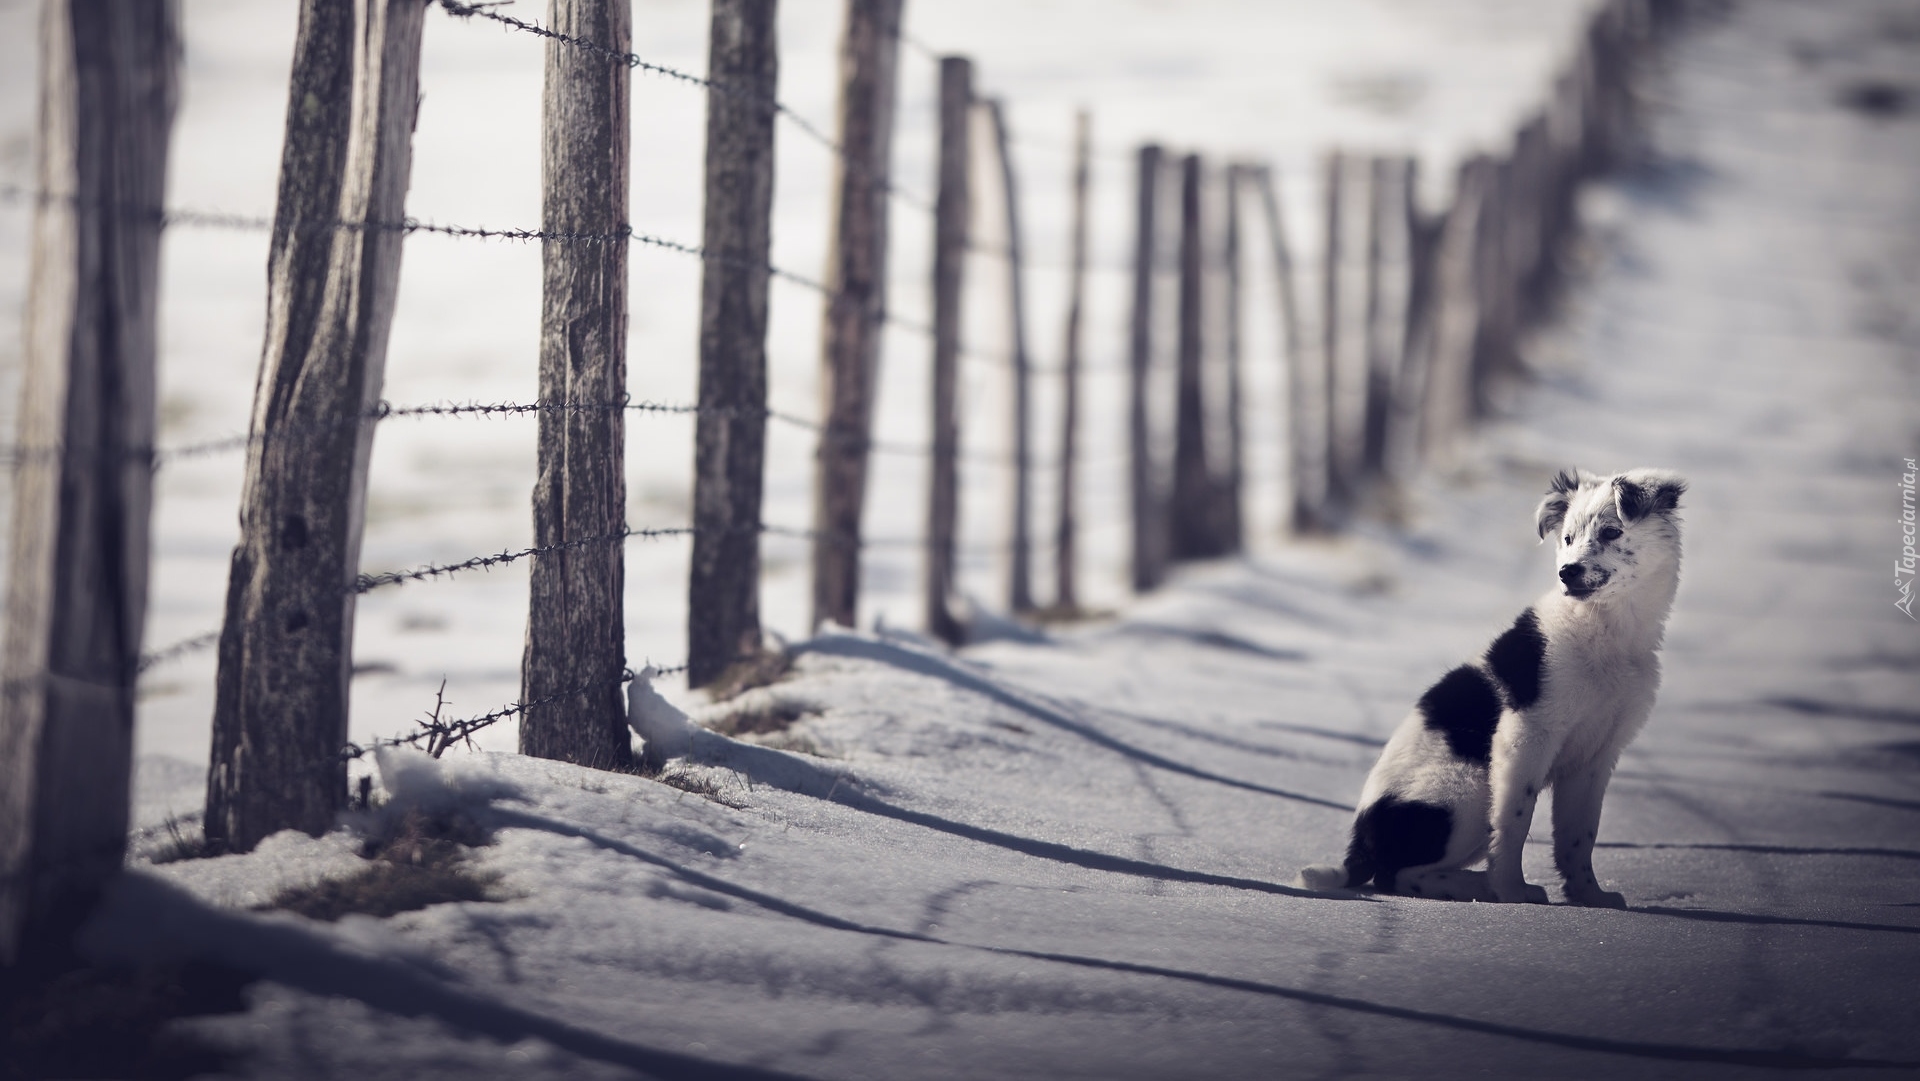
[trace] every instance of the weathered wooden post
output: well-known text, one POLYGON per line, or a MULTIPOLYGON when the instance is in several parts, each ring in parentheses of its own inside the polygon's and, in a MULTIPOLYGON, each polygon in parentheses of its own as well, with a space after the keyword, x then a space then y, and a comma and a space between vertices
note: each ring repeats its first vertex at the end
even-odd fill
MULTIPOLYGON (((625 529, 624 412, 603 405, 623 400, 626 391, 627 241, 619 233, 628 225, 630 68, 620 57, 549 41, 546 46, 542 150, 543 232, 586 235, 594 239, 548 239, 543 242, 543 302, 539 369, 540 399, 551 405, 580 403, 591 408, 543 410, 539 420, 538 471, 533 495, 534 545, 542 547, 619 534, 625 529)), ((617 539, 542 553, 532 558, 527 639, 522 664, 522 702, 531 703, 520 718, 520 753, 601 768, 625 768, 632 762, 621 678, 624 667, 624 544, 617 539)), ((624 54, 631 44, 631 0, 549 0, 550 28, 624 54)))
POLYGON ((1293 272, 1293 263, 1272 171, 1263 165, 1255 175, 1267 224, 1275 268, 1275 279, 1282 324, 1282 360, 1288 405, 1286 469, 1291 495, 1285 530, 1297 535, 1320 531, 1326 527, 1321 512, 1325 496, 1325 439, 1321 406, 1326 398, 1315 369, 1305 362, 1293 272))
POLYGON ((241 538, 233 554, 220 646, 205 827, 208 842, 243 852, 271 833, 292 827, 316 835, 330 828, 347 795, 344 759, 355 593, 372 425, 365 418, 379 399, 402 252, 404 204, 409 175, 425 0, 303 0, 293 63, 274 232, 269 253, 267 323, 241 510, 241 538))
POLYGON ((1512 193, 1512 221, 1509 231, 1509 263, 1516 290, 1518 320, 1528 324, 1540 314, 1541 305, 1551 286, 1552 265, 1551 256, 1556 239, 1548 224, 1550 164, 1548 160, 1547 122, 1543 114, 1535 114, 1517 131, 1514 142, 1514 183, 1512 193))
POLYGON ((1553 148, 1556 178, 1556 214, 1570 209, 1570 193, 1584 174, 1585 115, 1580 80, 1576 71, 1570 66, 1555 77, 1547 106, 1548 136, 1553 148))
POLYGON ((1462 162, 1457 175, 1456 190, 1434 253, 1433 334, 1420 426, 1422 453, 1430 459, 1448 453, 1473 414, 1473 371, 1482 319, 1476 267, 1492 162, 1482 155, 1462 162))
POLYGON ((1580 130, 1582 138, 1580 173, 1583 178, 1599 175, 1605 169, 1612 135, 1604 97, 1605 89, 1601 82, 1602 74, 1593 47, 1593 29, 1591 24, 1575 51, 1570 68, 1574 78, 1581 118, 1580 130))
POLYGON ((837 185, 824 326, 822 386, 825 426, 819 445, 815 492, 812 624, 855 625, 858 607, 862 516, 885 300, 891 144, 897 55, 903 0, 848 0, 845 30, 840 52, 841 83, 838 140, 837 185))
POLYGON ((1406 297, 1400 326, 1401 346, 1397 373, 1394 377, 1385 466, 1388 475, 1403 480, 1411 477, 1420 459, 1420 424, 1428 380, 1428 371, 1434 339, 1434 256, 1441 224, 1422 215, 1418 207, 1418 160, 1407 156, 1401 166, 1402 178, 1397 211, 1405 239, 1406 297))
POLYGON ((41 14, 38 189, 59 195, 35 206, 19 436, 28 452, 16 464, 0 707, 0 967, 62 953, 123 859, 128 823, 136 680, 147 597, 151 460, 155 423, 155 345, 161 205, 177 90, 180 45, 175 4, 109 5, 92 0, 49 0, 41 14))
POLYGON ((1090 115, 1083 109, 1077 113, 1076 124, 1069 299, 1063 355, 1063 411, 1059 472, 1058 518, 1056 532, 1056 586, 1055 609, 1064 616, 1077 612, 1077 449, 1082 319, 1087 247, 1087 207, 1090 183, 1090 115))
POLYGON ((1368 180, 1366 259, 1364 298, 1365 407, 1364 412, 1362 472, 1370 480, 1384 473, 1395 374, 1400 367, 1403 342, 1396 334, 1397 322, 1389 317, 1387 269, 1389 228, 1394 219, 1393 192, 1396 163, 1385 156, 1375 156, 1369 161, 1368 180))
POLYGON ((1204 276, 1201 201, 1202 163, 1198 154, 1189 154, 1181 162, 1176 425, 1173 477, 1168 509, 1172 559, 1181 561, 1217 555, 1217 544, 1213 528, 1213 479, 1207 458, 1207 438, 1203 375, 1204 276))
POLYGON ((924 600, 928 632, 954 646, 964 640, 966 628, 952 610, 958 505, 958 377, 963 285, 971 211, 969 184, 969 133, 972 98, 971 61, 961 57, 946 57, 941 60, 939 183, 936 206, 933 284, 933 314, 932 445, 924 600))
POLYGON ((1342 339, 1341 280, 1345 267, 1343 226, 1345 158, 1338 150, 1329 153, 1323 166, 1324 192, 1321 365, 1324 375, 1327 481, 1325 502, 1321 509, 1323 526, 1343 517, 1352 493, 1354 456, 1348 452, 1349 427, 1345 422, 1346 375, 1341 355, 1342 339))
POLYGON ((1242 311, 1239 204, 1246 166, 1237 163, 1229 166, 1224 177, 1224 219, 1221 258, 1223 277, 1222 348, 1225 371, 1226 449, 1224 476, 1216 479, 1213 516, 1217 551, 1221 554, 1237 552, 1243 548, 1244 448, 1244 422, 1242 392, 1242 311))
POLYGON ((714 680, 731 665, 761 651, 758 599, 767 396, 766 343, 777 63, 776 0, 714 0, 711 15, 709 76, 720 89, 708 94, 705 219, 698 419, 696 429, 692 551, 688 616, 688 684, 697 688, 714 680))
POLYGON ((1031 373, 1026 341, 1022 234, 1018 214, 1017 184, 1010 154, 1010 140, 1003 101, 996 99, 987 102, 996 138, 997 157, 1002 173, 1007 235, 1011 377, 1013 386, 1012 447, 1013 499, 1011 522, 1009 582, 1009 605, 1012 612, 1027 612, 1034 607, 1031 580, 1031 486, 1030 415, 1031 373))
POLYGON ((1493 407, 1493 386, 1500 377, 1519 373, 1523 368, 1518 356, 1514 290, 1507 260, 1514 175, 1511 158, 1488 158, 1480 208, 1480 232, 1475 249, 1475 271, 1480 323, 1472 364, 1470 408, 1475 421, 1488 415, 1493 407))
POLYGON ((1596 139, 1592 147, 1591 169, 1596 174, 1606 171, 1618 162, 1630 135, 1629 103, 1626 95, 1624 37, 1626 11, 1619 2, 1602 3, 1590 16, 1577 55, 1589 84, 1589 102, 1596 139))
POLYGON ((1157 588, 1164 574, 1167 526, 1157 491, 1149 414, 1151 364, 1153 349, 1153 321, 1157 206, 1163 151, 1158 145, 1146 145, 1138 151, 1136 238, 1129 351, 1129 472, 1132 518, 1132 586, 1137 593, 1157 588))
POLYGON ((1348 188, 1356 185, 1362 160, 1334 150, 1327 158, 1325 273, 1321 279, 1321 337, 1327 380, 1327 502, 1322 519, 1330 526, 1347 519, 1359 494, 1367 450, 1367 368, 1365 333, 1355 326, 1348 310, 1355 302, 1348 297, 1348 281, 1356 253, 1348 251, 1348 188))

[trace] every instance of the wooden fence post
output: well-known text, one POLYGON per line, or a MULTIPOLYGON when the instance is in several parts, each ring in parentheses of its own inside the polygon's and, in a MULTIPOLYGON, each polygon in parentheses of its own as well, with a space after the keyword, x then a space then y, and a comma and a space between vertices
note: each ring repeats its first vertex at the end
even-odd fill
POLYGON ((1129 461, 1132 520, 1132 586, 1137 593, 1158 587, 1164 574, 1167 524, 1164 520, 1156 483, 1149 411, 1151 362, 1153 353, 1153 322, 1157 204, 1163 152, 1158 145, 1146 145, 1138 153, 1136 237, 1130 339, 1129 461))
POLYGON ((1285 530, 1297 535, 1320 531, 1325 525, 1320 512, 1325 493, 1325 437, 1317 422, 1325 391, 1305 361, 1291 255, 1272 171, 1262 165, 1255 175, 1267 223, 1275 270, 1275 279, 1282 324, 1282 359, 1288 404, 1286 469, 1291 495, 1285 530))
POLYGON ((151 454, 155 425, 155 342, 161 203, 177 91, 180 41, 172 2, 113 7, 81 0, 50 0, 41 14, 38 188, 55 195, 35 208, 19 434, 24 446, 45 449, 16 462, 0 712, 0 967, 60 955, 123 859, 128 823, 135 693, 147 597, 151 454))
POLYGON ((1077 442, 1083 301, 1087 250, 1087 209, 1090 181, 1090 116, 1084 108, 1077 113, 1076 124, 1069 300, 1063 356, 1063 412, 1059 467, 1058 523, 1056 533, 1056 611, 1065 616, 1077 612, 1077 442))
POLYGON ((1325 501, 1320 509, 1323 523, 1329 525, 1336 508, 1344 507, 1349 491, 1345 457, 1342 452, 1343 432, 1339 409, 1342 385, 1340 357, 1340 279, 1344 261, 1342 228, 1344 160, 1337 150, 1327 156, 1323 167, 1324 205, 1322 268, 1322 334, 1321 363, 1325 401, 1322 407, 1326 439, 1327 484, 1325 501))
POLYGON ((404 235, 389 225, 404 219, 425 0, 363 0, 355 5, 303 0, 295 50, 269 271, 266 340, 256 393, 241 515, 241 539, 233 554, 219 657, 205 827, 208 842, 243 852, 271 833, 292 827, 316 835, 330 828, 347 795, 344 759, 356 580, 373 425, 366 417, 379 399, 404 235))
POLYGON ((848 0, 846 25, 840 53, 841 91, 838 139, 837 184, 824 325, 822 388, 826 426, 819 444, 815 494, 812 625, 828 621, 854 627, 858 608, 862 520, 875 388, 885 308, 888 201, 897 51, 903 0, 848 0))
MULTIPOLYGON (((626 391, 627 241, 617 235, 609 239, 546 239, 542 246, 544 278, 539 373, 540 399, 551 406, 577 402, 590 408, 542 410, 539 419, 538 473, 533 494, 534 543, 537 548, 613 536, 532 557, 527 638, 522 667, 522 702, 531 703, 520 718, 520 753, 601 768, 625 768, 632 763, 620 676, 625 668, 623 595, 626 493, 624 475, 624 412, 604 404, 623 401, 626 391)), ((630 67, 618 58, 550 40, 546 46, 542 152, 544 232, 613 235, 627 227, 630 67)), ((550 28, 624 53, 631 45, 631 0, 549 0, 550 28)))
POLYGON ((1384 237, 1389 216, 1390 186, 1390 162, 1381 155, 1368 159, 1363 332, 1364 352, 1364 404, 1361 467, 1362 474, 1368 481, 1381 475, 1385 459, 1394 358, 1390 358, 1384 312, 1384 270, 1385 250, 1384 237))
POLYGON ((1242 313, 1239 203, 1245 167, 1238 163, 1228 166, 1224 180, 1225 207, 1221 259, 1223 266, 1223 358, 1225 370, 1225 393, 1227 457, 1223 476, 1216 481, 1214 524, 1218 554, 1236 553, 1243 548, 1244 450, 1244 423, 1242 389, 1242 313))
POLYGON ((958 509, 957 464, 959 429, 957 397, 963 286, 971 211, 969 184, 969 134, 972 99, 971 61, 961 57, 946 57, 941 60, 939 182, 936 207, 933 300, 932 449, 924 599, 928 632, 954 646, 964 640, 966 628, 953 613, 955 544, 958 509))
MULTIPOLYGON (((1354 508, 1363 484, 1367 395, 1367 366, 1365 333, 1349 317, 1348 279, 1355 252, 1350 250, 1347 188, 1354 186, 1364 160, 1337 151, 1329 153, 1325 166, 1325 238, 1323 290, 1323 363, 1326 371, 1327 497, 1322 517, 1329 526, 1344 522, 1354 508)), ((1364 246, 1357 254, 1364 258, 1364 246)))
POLYGON ((1393 380, 1392 411, 1389 421, 1385 465, 1386 474, 1400 480, 1410 479, 1420 460, 1420 428, 1434 339, 1434 256, 1441 223, 1428 220, 1418 209, 1418 160, 1409 156, 1402 161, 1399 215, 1404 232, 1407 269, 1406 297, 1400 331, 1402 338, 1398 369, 1393 380))
POLYGON ((1518 319, 1529 323, 1538 317, 1552 283, 1552 254, 1558 238, 1549 221, 1551 166, 1548 159, 1547 124, 1544 114, 1535 114, 1516 132, 1513 155, 1515 165, 1514 220, 1510 235, 1510 269, 1515 281, 1518 319))
POLYGON ((1204 558, 1215 554, 1215 540, 1212 534, 1213 480, 1207 460, 1207 442, 1203 374, 1204 273, 1201 210, 1202 163, 1198 154, 1189 154, 1181 162, 1177 388, 1174 470, 1168 510, 1173 560, 1204 558))
POLYGON ((1511 224, 1514 175, 1511 158, 1487 158, 1480 207, 1480 233, 1475 246, 1476 295, 1480 323, 1471 368, 1470 418, 1477 420, 1491 414, 1493 407, 1493 388, 1498 378, 1523 370, 1518 355, 1512 279, 1508 264, 1508 236, 1511 224))
POLYGON ((1002 173, 1007 232, 1010 298, 1009 306, 1011 375, 1013 386, 1012 446, 1013 498, 1010 545, 1009 604, 1011 612, 1026 612, 1034 608, 1031 580, 1031 487, 1030 410, 1031 374, 1026 342, 1022 237, 1018 213, 1017 186, 1010 154, 1010 140, 1003 101, 996 99, 987 102, 996 138, 997 154, 1002 173))
POLYGON ((692 550, 688 616, 688 684, 699 688, 719 677, 729 666, 762 650, 758 600, 767 397, 766 344, 777 56, 777 0, 713 0, 711 20, 709 76, 724 90, 708 93, 705 220, 698 419, 696 431, 692 550))
POLYGON ((1445 218, 1434 255, 1433 334, 1420 428, 1422 453, 1430 458, 1449 452, 1473 414, 1473 369, 1482 318, 1477 276, 1477 255, 1492 163, 1481 155, 1460 164, 1453 202, 1445 218))
POLYGON ((1626 95, 1624 38, 1626 11, 1618 2, 1607 2, 1591 13, 1579 51, 1580 61, 1587 71, 1590 88, 1589 99, 1597 138, 1593 146, 1592 168, 1595 174, 1609 170, 1620 160, 1630 135, 1630 104, 1626 95))

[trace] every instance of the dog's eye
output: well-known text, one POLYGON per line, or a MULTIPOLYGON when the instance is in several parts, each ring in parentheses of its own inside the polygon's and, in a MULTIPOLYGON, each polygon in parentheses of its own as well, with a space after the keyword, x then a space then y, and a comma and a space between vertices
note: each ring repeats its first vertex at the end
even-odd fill
POLYGON ((1601 530, 1598 535, 1599 540, 1603 543, 1609 543, 1617 539, 1622 535, 1622 531, 1618 528, 1612 527, 1606 527, 1601 530))
POLYGON ((1563 536, 1563 544, 1571 544, 1573 538, 1571 533, 1568 533, 1563 536))

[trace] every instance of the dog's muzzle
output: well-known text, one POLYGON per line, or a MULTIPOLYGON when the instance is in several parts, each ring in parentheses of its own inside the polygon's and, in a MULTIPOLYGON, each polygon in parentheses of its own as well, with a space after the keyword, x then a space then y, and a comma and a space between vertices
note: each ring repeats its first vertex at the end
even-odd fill
POLYGON ((1560 568, 1558 574, 1567 595, 1580 599, 1589 596, 1605 584, 1609 577, 1604 571, 1590 571, 1583 563, 1571 563, 1560 568))

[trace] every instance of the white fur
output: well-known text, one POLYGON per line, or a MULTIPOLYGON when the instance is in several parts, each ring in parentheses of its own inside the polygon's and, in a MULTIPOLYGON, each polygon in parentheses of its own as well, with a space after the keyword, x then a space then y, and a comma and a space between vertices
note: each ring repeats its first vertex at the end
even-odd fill
MULTIPOLYGON (((1441 859, 1401 870, 1393 885, 1397 891, 1444 898, 1545 902, 1545 890, 1525 883, 1520 858, 1540 792, 1554 788, 1554 853, 1569 902, 1591 906, 1624 907, 1623 896, 1602 890, 1590 867, 1604 793, 1618 757, 1648 720, 1660 681, 1659 648, 1678 583, 1680 543, 1675 507, 1685 482, 1665 471, 1639 469, 1616 475, 1562 474, 1536 514, 1540 534, 1556 543, 1559 584, 1532 606, 1545 642, 1539 699, 1519 711, 1506 702, 1498 717, 1488 766, 1458 757, 1417 708, 1396 730, 1367 779, 1359 802, 1362 813, 1385 796, 1443 807, 1451 812, 1451 830, 1441 859), (1486 872, 1466 870, 1484 857, 1486 872)), ((1303 870, 1300 881, 1309 888, 1325 889, 1348 885, 1349 869, 1320 865, 1303 870)))

